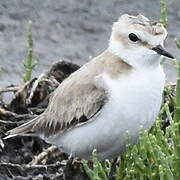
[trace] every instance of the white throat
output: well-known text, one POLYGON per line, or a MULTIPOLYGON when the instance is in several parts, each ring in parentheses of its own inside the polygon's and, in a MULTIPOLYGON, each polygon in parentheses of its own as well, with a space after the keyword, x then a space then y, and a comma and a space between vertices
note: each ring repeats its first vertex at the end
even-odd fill
POLYGON ((137 69, 152 68, 158 67, 160 63, 159 55, 156 54, 152 51, 151 51, 144 47, 138 48, 126 48, 121 45, 122 44, 117 41, 112 39, 110 39, 109 46, 109 48, 108 48, 110 52, 116 55, 122 59, 127 63, 133 67, 137 69))

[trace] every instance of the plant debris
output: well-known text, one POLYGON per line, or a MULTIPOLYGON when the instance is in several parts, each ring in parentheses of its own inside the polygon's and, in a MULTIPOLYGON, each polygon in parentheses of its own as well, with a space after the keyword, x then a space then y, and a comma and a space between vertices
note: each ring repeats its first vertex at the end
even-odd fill
MULTIPOLYGON (((88 179, 86 173, 84 172, 82 164, 78 161, 74 159, 71 167, 67 169, 66 165, 68 162, 68 156, 65 154, 59 151, 57 147, 48 144, 40 138, 36 137, 22 137, 18 136, 13 138, 3 140, 7 131, 34 118, 43 112, 47 106, 49 101, 49 98, 51 94, 65 78, 67 78, 70 74, 79 69, 79 67, 75 64, 61 60, 53 65, 49 71, 42 73, 39 77, 27 82, 23 85, 19 86, 10 86, 4 89, 0 89, 0 93, 1 97, 4 93, 14 93, 11 100, 9 104, 1 103, 0 108, 0 179, 4 180, 9 179, 27 180, 31 179, 35 180, 48 179, 62 179, 81 180, 88 179)), ((1 98, 3 103, 3 96, 2 98, 1 98)))

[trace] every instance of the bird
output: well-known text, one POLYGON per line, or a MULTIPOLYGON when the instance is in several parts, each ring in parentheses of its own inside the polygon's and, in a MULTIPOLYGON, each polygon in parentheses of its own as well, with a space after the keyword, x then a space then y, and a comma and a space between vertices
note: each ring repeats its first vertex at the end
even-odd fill
POLYGON ((137 143, 139 138, 139 130, 142 128, 146 130, 150 129, 155 121, 161 106, 163 89, 165 84, 165 75, 162 67, 160 63, 160 55, 175 59, 164 47, 164 42, 167 35, 167 31, 161 23, 151 21, 146 17, 140 14, 136 15, 123 14, 113 24, 108 46, 105 50, 88 62, 62 82, 52 94, 48 106, 44 112, 32 120, 7 132, 7 138, 19 135, 32 135, 39 136, 47 142, 57 146, 63 152, 75 157, 92 160, 92 151, 96 149, 99 160, 112 159, 117 157, 125 152, 127 141, 126 134, 128 131, 132 144, 137 143))

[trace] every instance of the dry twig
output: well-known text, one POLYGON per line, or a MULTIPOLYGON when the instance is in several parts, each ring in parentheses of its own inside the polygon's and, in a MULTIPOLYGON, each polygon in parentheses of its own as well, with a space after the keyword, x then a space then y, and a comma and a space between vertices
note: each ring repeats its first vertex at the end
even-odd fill
POLYGON ((50 156, 52 156, 50 155, 54 153, 59 149, 55 146, 53 145, 51 146, 47 149, 34 158, 29 164, 29 165, 33 165, 33 166, 38 164, 42 162, 43 160, 47 161, 45 160, 50 156))

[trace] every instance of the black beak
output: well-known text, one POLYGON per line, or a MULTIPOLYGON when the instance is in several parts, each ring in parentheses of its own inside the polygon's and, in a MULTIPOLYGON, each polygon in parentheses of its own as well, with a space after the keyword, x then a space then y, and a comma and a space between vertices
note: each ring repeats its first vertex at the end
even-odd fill
POLYGON ((153 50, 159 54, 173 59, 175 58, 168 52, 160 45, 157 46, 152 48, 152 50, 153 50))

